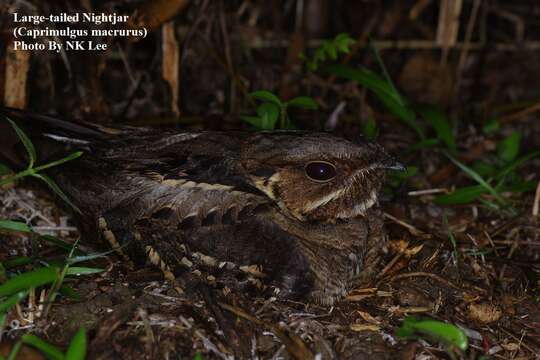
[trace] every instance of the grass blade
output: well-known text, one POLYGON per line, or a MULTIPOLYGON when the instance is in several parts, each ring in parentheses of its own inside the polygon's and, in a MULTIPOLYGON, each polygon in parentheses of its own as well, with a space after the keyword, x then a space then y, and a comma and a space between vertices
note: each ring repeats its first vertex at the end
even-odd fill
POLYGON ((4 267, 8 269, 20 266, 26 265, 32 263, 33 259, 34 258, 22 256, 21 257, 17 257, 12 259, 5 260, 3 263, 4 267))
POLYGON ((76 276, 93 274, 98 273, 105 271, 104 269, 99 268, 79 267, 69 267, 67 270, 66 275, 76 275, 76 276))
POLYGON ((0 164, 0 176, 2 176, 8 174, 13 173, 13 170, 12 170, 7 166, 1 163, 0 164))
POLYGON ((441 205, 447 205, 464 204, 469 203, 475 200, 487 192, 485 188, 479 185, 474 185, 476 186, 465 187, 457 189, 451 193, 443 195, 437 196, 434 200, 435 203, 441 205))
POLYGON ((0 220, 0 230, 14 231, 19 232, 23 232, 30 233, 33 231, 32 230, 29 226, 24 223, 16 221, 8 220, 0 220))
POLYGON ((540 157, 540 149, 539 151, 535 151, 517 159, 512 162, 501 169, 495 174, 494 179, 499 179, 504 177, 522 165, 529 160, 536 157, 540 157))
POLYGON ((37 174, 32 174, 32 176, 38 178, 46 183, 61 199, 73 208, 76 212, 81 213, 82 213, 80 209, 74 204, 71 202, 67 196, 58 186, 51 178, 46 175, 42 174, 39 174, 35 173, 37 174))
POLYGON ((60 269, 56 267, 43 267, 32 271, 26 272, 11 278, 0 286, 0 296, 8 296, 21 291, 29 289, 33 287, 37 287, 54 282, 59 274, 60 269))
POLYGON ((337 64, 331 64, 324 69, 329 72, 337 76, 355 81, 367 88, 375 93, 380 101, 385 105, 388 110, 415 131, 421 139, 425 138, 424 132, 417 122, 415 113, 406 103, 398 92, 381 77, 377 74, 367 69, 363 68, 356 69, 337 64))
POLYGON ((10 310, 16 304, 23 299, 28 295, 28 291, 26 290, 14 294, 4 301, 0 303, 0 313, 4 313, 10 310))
POLYGON ((473 170, 467 166, 460 162, 449 154, 445 153, 448 158, 457 166, 463 171, 470 177, 482 186, 488 192, 494 196, 500 204, 506 204, 505 199, 501 197, 499 193, 485 180, 477 173, 473 170))
POLYGON ((63 250, 67 251, 71 251, 72 244, 66 242, 61 240, 54 236, 50 235, 41 235, 38 239, 52 244, 63 250))
POLYGON ((521 139, 521 135, 515 131, 513 134, 499 142, 497 145, 497 153, 499 158, 506 163, 513 161, 519 153, 521 139))
POLYGON ((61 159, 54 161, 51 162, 44 165, 39 166, 34 169, 36 172, 44 170, 48 168, 49 168, 60 165, 69 161, 79 158, 84 153, 81 151, 77 151, 61 159))
POLYGON ((80 328, 77 332, 73 337, 68 348, 66 353, 65 360, 84 360, 86 356, 87 348, 87 341, 86 332, 84 328, 80 328))
POLYGON ((29 169, 32 168, 37 158, 36 151, 31 141, 23 131, 15 122, 8 118, 6 118, 10 123, 14 129, 17 135, 21 140, 28 154, 29 158, 29 163, 27 168, 29 169))
POLYGON ((69 286, 65 285, 62 285, 59 290, 59 293, 64 296, 74 300, 76 301, 80 301, 82 299, 81 298, 80 294, 75 291, 74 289, 69 286))
POLYGON ((53 345, 47 342, 32 334, 26 334, 21 337, 22 342, 35 348, 42 352, 48 359, 55 360, 64 360, 64 355, 62 351, 53 345))
POLYGON ((457 150, 456 143, 454 137, 452 128, 448 119, 442 110, 433 106, 423 106, 416 109, 424 119, 430 123, 435 130, 439 139, 441 139, 451 151, 454 154, 457 150))

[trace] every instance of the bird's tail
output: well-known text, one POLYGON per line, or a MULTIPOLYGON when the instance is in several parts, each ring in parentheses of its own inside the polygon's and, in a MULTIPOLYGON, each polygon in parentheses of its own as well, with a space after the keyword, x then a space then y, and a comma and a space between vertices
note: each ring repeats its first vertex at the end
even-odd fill
POLYGON ((60 152, 76 149, 89 150, 99 142, 108 138, 113 134, 113 129, 109 129, 96 124, 74 122, 60 119, 55 117, 39 114, 24 110, 4 107, 0 107, 0 160, 14 166, 22 166, 27 159, 21 158, 25 151, 21 149, 21 135, 16 132, 15 127, 20 128, 36 148, 44 151, 38 151, 39 159, 44 160, 60 152))

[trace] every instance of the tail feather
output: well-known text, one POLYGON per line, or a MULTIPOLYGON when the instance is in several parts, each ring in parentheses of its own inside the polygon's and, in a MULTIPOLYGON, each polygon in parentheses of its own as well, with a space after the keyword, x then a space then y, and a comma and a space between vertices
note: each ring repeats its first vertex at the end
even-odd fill
POLYGON ((39 133, 44 135, 49 134, 64 139, 84 141, 104 139, 108 135, 99 126, 87 123, 78 123, 64 120, 50 116, 39 114, 24 110, 2 107, 0 113, 4 117, 13 120, 25 128, 31 133, 39 133))
POLYGON ((18 146, 20 140, 11 125, 6 119, 12 120, 20 127, 36 146, 36 148, 45 150, 40 155, 41 160, 46 159, 60 152, 64 152, 68 149, 72 149, 77 148, 86 150, 90 150, 96 144, 110 137, 113 130, 102 127, 98 125, 87 123, 67 121, 54 117, 35 113, 28 111, 5 107, 0 107, 0 159, 12 165, 17 166, 24 164, 24 159, 21 159, 21 152, 18 146))

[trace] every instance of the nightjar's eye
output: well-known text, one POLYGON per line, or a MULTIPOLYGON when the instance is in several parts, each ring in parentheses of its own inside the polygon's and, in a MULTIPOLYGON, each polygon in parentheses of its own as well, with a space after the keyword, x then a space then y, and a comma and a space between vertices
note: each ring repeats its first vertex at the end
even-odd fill
POLYGON ((336 175, 336 168, 331 164, 327 162, 319 161, 314 161, 307 164, 305 168, 306 175, 312 180, 319 182, 326 182, 332 180, 336 175))

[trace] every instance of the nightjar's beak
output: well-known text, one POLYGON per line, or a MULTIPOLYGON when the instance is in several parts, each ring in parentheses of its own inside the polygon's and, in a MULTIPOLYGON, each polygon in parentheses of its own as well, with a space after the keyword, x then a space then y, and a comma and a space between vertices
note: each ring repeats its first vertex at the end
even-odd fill
POLYGON ((392 170, 399 171, 405 171, 406 167, 395 159, 390 157, 381 162, 379 165, 379 168, 392 170))

